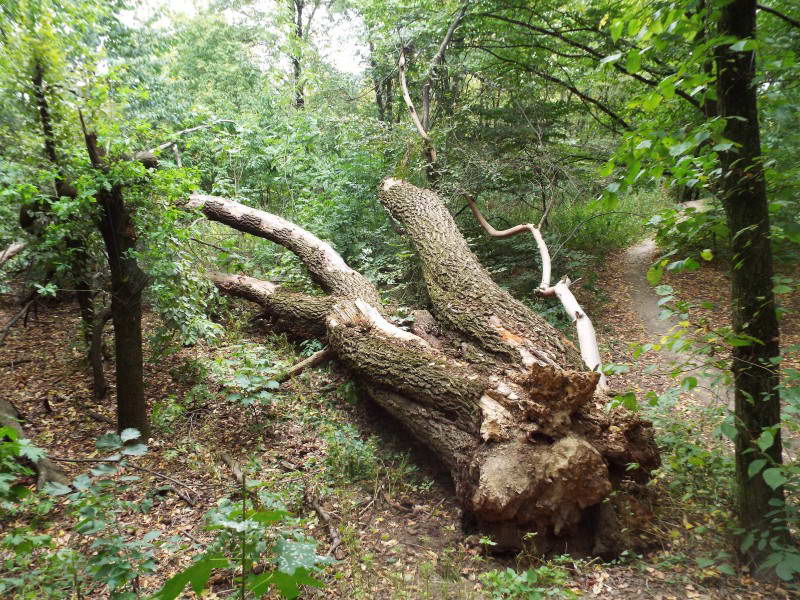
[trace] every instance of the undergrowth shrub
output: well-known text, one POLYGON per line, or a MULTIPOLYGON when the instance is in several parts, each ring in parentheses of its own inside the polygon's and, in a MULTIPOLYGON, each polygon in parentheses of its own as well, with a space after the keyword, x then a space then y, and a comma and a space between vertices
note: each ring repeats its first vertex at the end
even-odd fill
POLYGON ((327 450, 326 463, 333 478, 339 480, 361 481, 367 479, 372 479, 377 475, 379 467, 377 440, 373 436, 364 442, 359 433, 352 425, 343 424, 325 436, 327 443, 327 450))

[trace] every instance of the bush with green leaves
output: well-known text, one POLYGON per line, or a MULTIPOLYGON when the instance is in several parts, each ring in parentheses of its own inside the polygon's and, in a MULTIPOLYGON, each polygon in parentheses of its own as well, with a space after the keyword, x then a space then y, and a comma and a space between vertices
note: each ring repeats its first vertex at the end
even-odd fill
POLYGON ((34 474, 33 470, 19 461, 24 458, 33 463, 43 457, 44 453, 25 438, 21 438, 19 433, 16 429, 9 427, 0 427, 0 507, 5 511, 11 509, 14 504, 28 495, 30 491, 27 486, 20 483, 20 479, 34 474))
POLYGON ((203 554, 196 558, 192 565, 171 577, 155 595, 153 600, 173 600, 182 594, 188 584, 195 593, 200 594, 206 587, 214 570, 235 570, 234 582, 239 589, 239 598, 260 598, 274 588, 285 598, 295 598, 300 594, 300 586, 322 587, 324 583, 311 575, 322 566, 331 563, 332 559, 316 554, 316 541, 305 535, 299 527, 299 520, 294 518, 277 502, 271 500, 263 493, 255 493, 264 485, 257 482, 248 483, 243 479, 240 500, 224 499, 206 515, 207 529, 217 532, 216 537, 203 554))
POLYGON ((355 427, 348 424, 342 424, 326 436, 327 444, 326 463, 334 479, 341 480, 359 481, 373 478, 377 475, 379 466, 377 441, 374 437, 364 441, 355 427))
POLYGON ((140 575, 154 572, 156 568, 154 554, 161 531, 151 531, 136 539, 121 527, 126 515, 148 512, 153 502, 148 498, 137 502, 123 499, 123 494, 138 476, 124 474, 129 467, 128 458, 142 455, 148 450, 144 444, 136 441, 139 437, 137 430, 127 429, 120 434, 109 433, 98 438, 97 449, 111 454, 97 461, 89 473, 77 476, 69 486, 58 483, 47 483, 46 494, 66 500, 67 513, 75 519, 74 530, 78 535, 74 545, 58 549, 49 535, 39 534, 31 527, 20 527, 6 535, 2 542, 5 553, 3 568, 5 574, 0 581, 0 593, 13 593, 18 598, 62 598, 74 594, 85 597, 100 594, 115 600, 125 600, 140 597, 140 575))
POLYGON ((523 572, 518 572, 510 568, 503 570, 492 570, 481 575, 480 580, 488 592, 492 600, 544 600, 549 598, 564 599, 576 599, 578 595, 565 587, 569 580, 568 572, 563 567, 547 563, 536 568, 527 569, 523 572))

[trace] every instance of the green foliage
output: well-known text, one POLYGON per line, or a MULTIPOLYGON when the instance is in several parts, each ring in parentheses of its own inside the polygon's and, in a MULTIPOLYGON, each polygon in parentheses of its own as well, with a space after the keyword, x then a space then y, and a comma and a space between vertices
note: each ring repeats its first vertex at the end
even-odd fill
POLYGON ((276 379, 283 369, 283 365, 277 360, 275 354, 265 347, 253 347, 246 345, 231 348, 230 358, 224 360, 219 364, 212 365, 211 371, 220 381, 222 385, 222 391, 228 401, 240 404, 244 407, 253 408, 260 406, 266 406, 272 403, 274 395, 280 386, 276 379))
POLYGON ((140 456, 147 451, 146 446, 138 441, 139 433, 131 428, 119 434, 105 434, 97 440, 97 450, 114 452, 106 458, 99 460, 89 473, 76 477, 69 486, 58 483, 49 483, 46 490, 49 495, 65 499, 69 515, 75 519, 74 530, 82 541, 56 551, 51 536, 39 534, 29 527, 18 528, 7 535, 1 543, 13 553, 3 566, 7 575, 0 580, 0 591, 13 591, 17 598, 61 598, 66 595, 100 593, 117 600, 124 600, 138 597, 139 579, 142 574, 155 572, 156 566, 154 558, 155 540, 163 533, 156 530, 132 539, 121 527, 123 516, 150 511, 152 500, 146 498, 138 503, 124 499, 125 492, 138 477, 124 474, 130 457, 140 456))
POLYGON ((378 472, 379 465, 377 455, 377 441, 373 438, 364 441, 356 429, 351 425, 344 425, 334 430, 326 436, 327 444, 326 463, 334 479, 354 481, 369 479, 374 479, 378 472))
POLYGON ((530 568, 521 573, 511 569, 488 571, 480 576, 481 581, 489 593, 492 600, 543 600, 547 598, 556 598, 571 599, 578 598, 577 594, 565 587, 569 581, 568 572, 563 567, 553 564, 545 564, 536 568, 530 568))
POLYGON ((249 491, 263 486, 257 482, 251 482, 243 491, 242 500, 238 503, 225 499, 206 515, 208 529, 218 532, 205 553, 195 559, 192 565, 170 578, 153 597, 159 600, 173 600, 181 595, 188 583, 198 595, 204 590, 213 570, 239 568, 237 586, 241 591, 240 597, 261 598, 273 587, 285 598, 295 598, 300 594, 300 586, 322 587, 323 583, 311 575, 323 565, 330 563, 331 559, 316 554, 316 542, 302 533, 296 526, 296 521, 285 510, 265 508, 262 502, 255 508, 247 508, 249 491), (264 566, 255 571, 254 566, 264 566))
POLYGON ((20 459, 26 459, 34 462, 44 456, 43 452, 32 444, 28 439, 19 437, 17 430, 9 427, 0 427, 0 502, 4 509, 13 501, 23 498, 29 492, 28 488, 17 481, 21 478, 33 474, 32 470, 20 463, 20 459))

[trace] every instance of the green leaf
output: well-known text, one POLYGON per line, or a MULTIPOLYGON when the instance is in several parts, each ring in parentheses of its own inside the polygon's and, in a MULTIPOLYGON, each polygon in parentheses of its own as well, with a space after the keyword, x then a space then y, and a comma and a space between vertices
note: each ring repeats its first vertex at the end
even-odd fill
POLYGON ((610 34, 613 42, 617 42, 621 36, 624 26, 624 21, 620 20, 615 20, 609 27, 610 34))
POLYGON ((774 436, 773 432, 769 430, 764 430, 758 438, 757 443, 758 447, 763 451, 768 450, 774 443, 774 436))
POLYGON ((316 554, 316 543, 312 542, 303 542, 282 538, 275 544, 275 550, 278 556, 277 559, 278 570, 284 573, 291 575, 300 568, 312 569, 319 562, 319 558, 316 554))
POLYGON ((735 441, 738 435, 738 432, 736 428, 731 422, 725 422, 720 425, 720 430, 723 435, 732 441, 735 441))
POLYGON ((762 475, 765 481, 772 489, 776 489, 787 482, 788 480, 783 474, 780 468, 774 467, 765 470, 762 475))
POLYGON ((123 455, 134 456, 140 456, 145 454, 148 448, 145 444, 141 443, 136 443, 136 444, 125 446, 120 450, 123 455))
POLYGON ((320 588, 324 586, 323 582, 312 577, 307 573, 305 569, 298 569, 295 573, 291 575, 277 571, 249 577, 247 587, 256 597, 260 597, 267 593, 270 585, 275 585, 283 597, 289 599, 296 598, 300 592, 299 585, 306 585, 320 588))
POLYGON ((226 568, 230 565, 228 559, 220 555, 210 555, 204 557, 183 571, 170 578, 158 592, 152 598, 162 600, 173 600, 179 596, 183 591, 187 583, 191 583, 192 589, 198 596, 202 592, 210 577, 212 570, 222 568, 226 568))
POLYGON ((674 145, 669 148, 669 154, 674 157, 684 154, 688 150, 693 146, 693 141, 685 141, 681 143, 674 145))
POLYGON ((776 574, 783 580, 788 582, 793 580, 798 573, 800 573, 800 554, 796 551, 790 551, 788 552, 783 552, 781 558, 777 563, 775 569, 776 574))
POLYGON ((755 40, 751 39, 741 39, 735 43, 730 46, 730 49, 736 52, 748 51, 756 49, 757 44, 755 40))
POLYGON ((290 515, 289 512, 276 510, 277 511, 261 511, 251 514, 248 518, 253 521, 266 525, 272 524, 281 521, 290 515))
POLYGON ((610 160, 597 170, 600 177, 606 177, 610 175, 613 171, 615 167, 615 164, 614 160, 610 160))
POLYGON ((749 463, 748 468, 748 477, 751 478, 758 474, 761 470, 767 463, 767 459, 756 459, 749 463))
POLYGON ((626 70, 630 73, 635 73, 639 71, 641 66, 641 55, 638 50, 635 49, 630 51, 627 57, 626 66, 626 70))
POLYGON ((709 249, 705 249, 701 251, 700 255, 703 260, 707 261, 711 261, 713 258, 713 254, 711 250, 709 249))
POLYGON ((600 61, 600 65, 608 64, 617 62, 622 56, 621 51, 616 53, 612 54, 605 57, 600 61))
POLYGON ((59 496, 68 494, 72 491, 70 487, 61 483, 57 482, 47 482, 43 488, 46 493, 53 496, 59 496))
POLYGON ((41 449, 33 445, 31 441, 25 438, 19 440, 18 447, 18 455, 26 458, 35 463, 45 457, 45 452, 41 449))
POLYGON ((125 428, 120 434, 120 438, 123 443, 133 439, 139 438, 141 434, 137 429, 133 428, 125 428))
POLYGON ((651 285, 657 285, 661 280, 663 276, 664 266, 665 261, 662 261, 657 264, 650 267, 647 272, 646 277, 648 281, 651 285))
POLYGON ((102 435, 97 439, 96 443, 96 447, 101 450, 116 449, 120 448, 122 445, 122 441, 119 435, 112 433, 107 433, 102 435))

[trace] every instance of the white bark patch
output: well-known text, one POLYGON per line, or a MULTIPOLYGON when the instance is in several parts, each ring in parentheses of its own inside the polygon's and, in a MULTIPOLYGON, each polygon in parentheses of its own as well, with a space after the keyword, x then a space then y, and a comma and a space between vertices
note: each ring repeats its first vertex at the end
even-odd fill
POLYGON ((385 179, 382 185, 382 189, 385 191, 389 191, 390 189, 394 187, 402 184, 402 180, 400 179, 390 177, 385 179))
POLYGON ((429 344, 421 338, 390 323, 370 304, 360 299, 356 299, 355 304, 365 320, 373 327, 385 335, 391 337, 415 343, 426 348, 430 348, 429 344))

